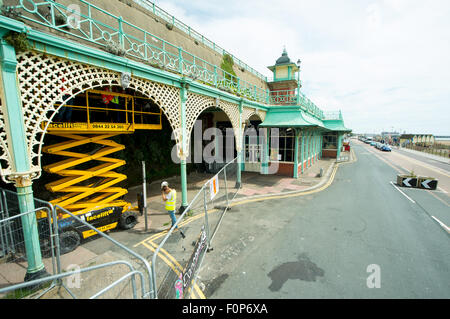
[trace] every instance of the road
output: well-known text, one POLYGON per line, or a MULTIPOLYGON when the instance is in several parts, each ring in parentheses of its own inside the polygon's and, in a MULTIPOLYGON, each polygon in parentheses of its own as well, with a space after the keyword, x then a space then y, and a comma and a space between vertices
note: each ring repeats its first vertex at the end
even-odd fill
POLYGON ((432 164, 399 152, 383 153, 357 141, 352 144, 358 159, 355 163, 340 166, 332 184, 322 192, 297 197, 276 199, 237 206, 228 212, 213 242, 214 250, 207 255, 200 271, 199 280, 207 298, 276 298, 450 298, 450 237, 444 226, 450 224, 448 171, 432 164), (432 174, 439 178, 440 188, 437 192, 398 189, 392 185, 398 173, 412 168, 417 174, 432 174))

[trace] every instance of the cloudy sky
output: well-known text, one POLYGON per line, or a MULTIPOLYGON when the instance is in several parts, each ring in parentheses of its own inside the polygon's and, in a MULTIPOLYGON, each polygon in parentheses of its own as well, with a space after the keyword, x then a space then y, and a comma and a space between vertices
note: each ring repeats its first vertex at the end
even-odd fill
POLYGON ((267 66, 273 65, 285 46, 292 61, 302 60, 302 70, 303 92, 324 111, 342 110, 346 126, 357 132, 375 133, 384 130, 393 130, 411 133, 430 133, 438 135, 450 135, 450 0, 291 0, 276 1, 248 0, 168 0, 155 3, 264 75, 271 76, 267 66))

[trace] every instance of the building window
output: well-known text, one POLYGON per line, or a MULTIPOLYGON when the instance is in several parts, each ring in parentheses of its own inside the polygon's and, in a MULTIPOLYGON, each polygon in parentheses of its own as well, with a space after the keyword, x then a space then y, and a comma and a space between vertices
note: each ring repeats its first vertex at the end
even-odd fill
POLYGON ((335 134, 329 134, 323 135, 323 149, 324 149, 331 150, 329 149, 336 150, 337 148, 337 141, 338 143, 337 133, 333 133, 335 134))
POLYGON ((290 162, 294 162, 295 156, 295 135, 293 129, 279 129, 278 133, 271 132, 271 137, 269 142, 270 154, 270 161, 290 162), (278 139, 278 146, 272 144, 272 139, 274 138, 278 139))

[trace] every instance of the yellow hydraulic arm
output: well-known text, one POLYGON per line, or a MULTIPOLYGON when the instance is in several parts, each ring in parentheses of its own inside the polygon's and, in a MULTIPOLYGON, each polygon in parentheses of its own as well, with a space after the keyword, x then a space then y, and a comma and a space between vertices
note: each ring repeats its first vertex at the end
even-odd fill
POLYGON ((64 178, 46 185, 47 189, 52 192, 65 193, 67 194, 51 202, 78 214, 111 206, 119 207, 123 207, 124 211, 130 207, 129 203, 118 199, 127 193, 126 189, 119 187, 112 187, 116 184, 126 179, 126 175, 112 171, 126 164, 123 160, 107 157, 109 155, 124 149, 124 146, 108 139, 119 134, 104 134, 92 136, 92 135, 54 133, 52 134, 68 138, 70 140, 54 145, 45 147, 43 151, 50 154, 63 156, 69 158, 44 167, 45 172, 54 173, 65 177, 64 178), (69 150, 73 148, 82 146, 87 144, 94 144, 99 147, 91 154, 85 154, 69 150), (74 169, 77 166, 91 161, 103 162, 103 163, 87 169, 74 169), (92 179, 98 179, 94 183, 92 179))
POLYGON ((66 158, 43 168, 46 172, 61 175, 61 179, 46 185, 47 190, 62 195, 50 203, 60 206, 78 215, 110 207, 122 207, 124 212, 130 208, 131 204, 121 199, 127 193, 126 189, 117 186, 117 184, 127 179, 126 175, 113 171, 127 163, 123 160, 113 158, 109 155, 125 149, 125 146, 110 139, 121 134, 132 134, 136 129, 143 130, 162 130, 162 110, 152 111, 152 100, 145 97, 107 91, 89 90, 75 98, 67 105, 62 106, 61 111, 71 110, 71 119, 59 118, 48 124, 47 130, 49 134, 62 137, 67 140, 56 144, 44 147, 42 152, 66 158), (105 99, 111 102, 101 104, 105 99))

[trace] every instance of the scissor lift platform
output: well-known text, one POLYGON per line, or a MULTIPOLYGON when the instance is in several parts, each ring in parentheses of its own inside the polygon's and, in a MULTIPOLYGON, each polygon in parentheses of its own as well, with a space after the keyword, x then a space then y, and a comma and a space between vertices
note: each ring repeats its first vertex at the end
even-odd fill
MULTIPOLYGON (((152 100, 144 97, 108 91, 89 90, 68 101, 65 105, 60 106, 59 113, 55 115, 54 121, 42 125, 48 134, 61 137, 64 141, 43 147, 43 153, 59 156, 60 160, 44 167, 45 172, 60 175, 60 179, 46 185, 47 190, 60 195, 50 203, 60 206, 85 220, 93 221, 93 225, 101 230, 111 229, 120 226, 130 228, 130 214, 125 214, 131 209, 131 204, 121 199, 128 191, 116 185, 127 179, 127 176, 113 171, 127 164, 124 160, 113 158, 111 154, 126 150, 125 146, 111 139, 121 134, 131 134, 138 130, 162 130, 162 111, 152 100), (118 213, 105 214, 113 211, 118 213)), ((96 234, 86 229, 72 229, 82 238, 86 238, 96 234)), ((60 221, 71 219, 70 214, 59 214, 60 221)))

